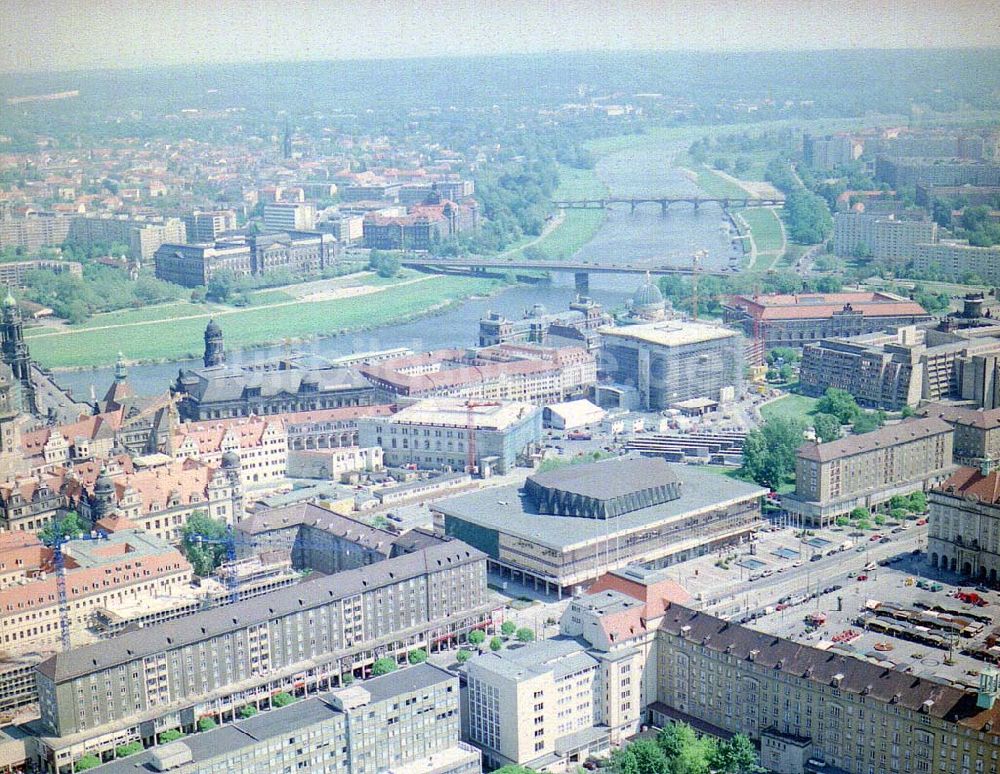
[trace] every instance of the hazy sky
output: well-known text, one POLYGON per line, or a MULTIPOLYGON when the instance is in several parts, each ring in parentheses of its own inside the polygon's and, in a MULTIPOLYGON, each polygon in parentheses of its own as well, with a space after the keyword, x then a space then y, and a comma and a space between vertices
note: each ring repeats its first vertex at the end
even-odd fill
POLYGON ((0 0, 0 72, 54 70, 213 62, 339 59, 579 50, 745 50, 842 48, 977 47, 1000 45, 1000 3, 992 0, 311 0, 0 0))

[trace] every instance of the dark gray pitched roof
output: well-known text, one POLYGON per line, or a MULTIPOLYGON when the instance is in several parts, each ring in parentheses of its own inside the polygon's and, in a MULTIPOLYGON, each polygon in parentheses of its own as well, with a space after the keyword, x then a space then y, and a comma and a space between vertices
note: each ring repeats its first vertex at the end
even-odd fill
POLYGON ((938 434, 951 432, 952 428, 948 423, 936 417, 906 420, 896 425, 889 425, 877 430, 859 435, 850 435, 841 439, 824 443, 809 442, 798 449, 799 458, 823 462, 906 443, 938 434))
POLYGON ((452 540, 429 546, 420 551, 403 555, 360 568, 318 578, 280 589, 256 598, 123 634, 117 637, 58 654, 39 664, 38 671, 58 683, 108 667, 131 662, 144 656, 178 648, 251 625, 281 617, 300 610, 318 607, 331 601, 485 558, 485 554, 460 541, 452 540))

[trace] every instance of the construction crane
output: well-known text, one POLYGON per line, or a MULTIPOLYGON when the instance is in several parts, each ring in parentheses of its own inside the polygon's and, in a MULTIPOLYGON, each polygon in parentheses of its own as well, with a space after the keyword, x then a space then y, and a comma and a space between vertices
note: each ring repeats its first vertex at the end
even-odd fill
POLYGON ((224 537, 216 538, 197 533, 193 533, 184 537, 187 542, 197 546, 206 545, 220 545, 225 548, 226 556, 226 562, 229 566, 230 571, 225 576, 225 585, 229 594, 230 603, 239 602, 239 590, 240 582, 236 568, 237 554, 237 545, 256 545, 255 541, 243 541, 237 537, 231 525, 227 525, 224 537))
POLYGON ((71 647, 71 627, 69 603, 66 582, 64 545, 72 540, 78 539, 85 540, 96 540, 107 539, 107 534, 100 531, 93 532, 76 538, 65 534, 62 530, 62 521, 54 523, 50 538, 44 542, 53 551, 52 564, 56 578, 61 643, 63 652, 69 651, 71 647))
POLYGON ((699 304, 698 283, 698 279, 701 268, 701 262, 708 254, 707 250, 702 249, 695 252, 692 256, 691 278, 692 286, 692 320, 698 321, 699 304))
POLYGON ((467 399, 466 406, 467 454, 466 465, 466 470, 471 474, 477 473, 476 456, 475 410, 480 407, 500 406, 499 402, 475 402, 467 399))

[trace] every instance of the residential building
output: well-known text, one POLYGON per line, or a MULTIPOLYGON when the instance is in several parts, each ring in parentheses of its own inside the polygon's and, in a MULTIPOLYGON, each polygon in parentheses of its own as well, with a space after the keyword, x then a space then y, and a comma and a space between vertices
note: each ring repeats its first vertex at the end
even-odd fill
POLYGON ((58 215, 48 212, 34 212, 24 217, 0 218, 0 250, 20 247, 28 254, 34 254, 47 247, 59 247, 66 241, 71 229, 72 218, 58 215))
POLYGON ((236 214, 234 210, 225 210, 203 211, 197 210, 183 217, 187 235, 187 241, 193 244, 212 243, 219 237, 227 232, 235 231, 237 227, 236 214))
POLYGON ((862 406, 898 411, 904 406, 916 407, 920 402, 961 398, 964 382, 973 356, 1000 352, 1000 339, 989 337, 975 338, 913 326, 902 326, 891 332, 882 332, 844 338, 827 338, 804 346, 800 370, 800 385, 806 395, 821 396, 830 387, 849 391, 862 406))
POLYGON ((959 201, 968 206, 992 206, 1000 197, 1000 186, 974 186, 970 185, 944 186, 917 184, 916 189, 916 205, 931 209, 935 201, 959 201))
POLYGON ((279 231, 312 231, 315 225, 316 217, 316 209, 312 203, 304 202, 277 202, 264 204, 263 221, 266 228, 279 231))
POLYGON ((891 158, 887 156, 878 156, 875 165, 875 178, 897 190, 901 187, 921 185, 946 186, 1000 186, 1000 165, 973 160, 908 157, 891 158))
POLYGON ((931 404, 921 408, 919 413, 923 416, 940 418, 952 426, 954 431, 953 448, 953 459, 957 464, 992 470, 1000 461, 1000 409, 977 409, 939 404, 931 404))
POLYGON ((996 670, 986 669, 980 678, 980 691, 972 691, 839 653, 760 632, 672 603, 656 630, 656 701, 649 705, 649 719, 653 726, 676 720, 688 721, 721 737, 741 732, 760 744, 762 766, 778 774, 826 773, 894 774, 908 772, 989 772, 995 767, 1000 748, 996 670))
POLYGON ((187 774, 208 774, 225 771, 252 771, 261 774, 283 774, 290 771, 318 771, 351 774, 481 774, 480 752, 460 741, 458 678, 427 663, 309 698, 205 733, 194 735, 93 769, 96 774, 134 774, 136 769, 163 771, 179 766, 187 774))
POLYGON ((808 135, 803 136, 803 158, 806 164, 818 170, 828 170, 851 163, 861 155, 863 145, 848 134, 839 134, 823 137, 815 137, 808 135))
POLYGON ((432 183, 433 190, 437 192, 442 199, 456 202, 460 202, 473 196, 475 192, 475 181, 470 179, 464 179, 460 180, 438 180, 432 183))
POLYGON ((28 274, 37 271, 46 271, 55 274, 61 274, 65 273, 77 277, 82 277, 82 264, 72 261, 38 259, 40 260, 17 261, 5 263, 0 263, 0 283, 9 287, 23 288, 26 284, 28 274))
POLYGON ((484 476, 511 473, 519 461, 530 457, 542 437, 542 411, 536 406, 521 402, 475 402, 453 398, 424 399, 387 417, 362 418, 358 422, 359 445, 363 447, 382 447, 384 454, 384 463, 390 467, 414 466, 423 469, 450 470, 476 470, 484 476))
POLYGON ((778 347, 802 348, 809 343, 832 337, 846 337, 878 332, 891 328, 927 321, 932 319, 919 304, 891 293, 876 291, 872 292, 856 292, 801 294, 738 295, 729 297, 723 311, 725 323, 742 327, 746 335, 760 342, 765 352, 778 347))
POLYGON ((908 420, 859 435, 851 435, 828 443, 807 442, 798 449, 796 460, 796 487, 794 493, 782 496, 782 506, 794 517, 811 526, 828 526, 857 507, 870 510, 896 495, 929 488, 946 478, 954 469, 952 427, 942 419, 928 417, 908 420))
POLYGON ((161 245, 165 243, 183 244, 189 241, 184 222, 178 218, 140 219, 108 215, 74 217, 66 241, 87 248, 104 245, 109 249, 116 243, 129 246, 129 256, 133 261, 150 262, 161 245))
POLYGON ((701 397, 717 400, 731 399, 742 390, 744 357, 742 339, 737 331, 717 325, 677 321, 662 321, 625 326, 601 328, 599 332, 603 342, 600 371, 609 381, 637 389, 642 410, 662 410, 679 401, 701 397))
POLYGON ((1000 284, 1000 245, 985 247, 973 246, 959 241, 944 241, 933 243, 919 243, 915 248, 913 263, 914 268, 946 281, 961 282, 972 280, 978 283, 993 284, 1000 284))
POLYGON ((194 459, 215 467, 221 466, 222 456, 228 452, 237 454, 240 461, 240 475, 243 489, 279 482, 286 478, 288 463, 288 437, 286 427, 280 417, 252 417, 178 424, 175 429, 171 445, 172 456, 179 459, 194 459))
MULTIPOLYGON (((381 550, 391 556, 382 561, 313 579, 226 607, 224 616, 214 610, 125 633, 106 641, 60 653, 39 664, 36 673, 42 714, 37 731, 37 763, 44 771, 57 772, 85 753, 104 753, 133 740, 151 744, 158 733, 168 729, 193 730, 199 717, 209 716, 229 721, 242 706, 264 704, 278 691, 312 695, 343 685, 343 675, 363 676, 377 657, 405 658, 407 652, 466 635, 471 628, 487 626, 490 619, 484 555, 459 541, 418 540, 388 534, 381 550), (89 686, 102 685, 100 698, 89 686)), ((347 554, 352 552, 352 533, 341 537, 347 554)))
MULTIPOLYGON (((102 608, 112 611, 141 599, 175 595, 192 581, 192 567, 173 546, 137 528, 113 532, 98 540, 72 540, 62 545, 69 636, 74 645, 94 638, 87 631, 94 622, 94 612, 102 608)), ((46 547, 32 558, 39 561, 34 567, 23 567, 30 575, 23 581, 0 589, 0 650, 13 655, 49 650, 58 645, 61 637, 60 603, 52 551, 46 547)), ((0 568, 8 561, 17 561, 15 554, 24 555, 24 550, 6 551, 0 546, 0 568)))
POLYGON ((760 524, 760 499, 767 491, 755 485, 727 478, 690 466, 670 465, 656 458, 622 458, 569 467, 530 476, 523 486, 513 485, 492 488, 431 503, 436 531, 468 542, 488 554, 492 571, 558 594, 569 593, 606 572, 634 564, 668 566, 748 539, 760 524))

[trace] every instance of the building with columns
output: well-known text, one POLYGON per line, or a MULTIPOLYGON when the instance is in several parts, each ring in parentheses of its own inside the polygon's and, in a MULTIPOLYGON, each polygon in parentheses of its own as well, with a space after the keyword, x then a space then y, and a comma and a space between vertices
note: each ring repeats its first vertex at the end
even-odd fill
POLYGON ((989 463, 984 463, 982 468, 972 467, 961 467, 939 486, 929 492, 929 527, 927 555, 933 567, 960 573, 970 579, 997 583, 1000 577, 1000 471, 989 469, 989 463))

